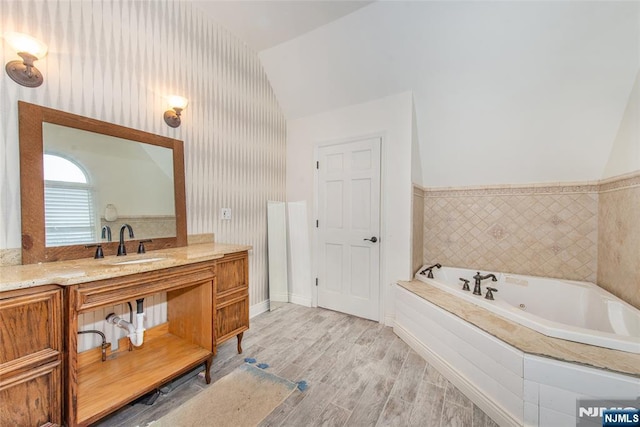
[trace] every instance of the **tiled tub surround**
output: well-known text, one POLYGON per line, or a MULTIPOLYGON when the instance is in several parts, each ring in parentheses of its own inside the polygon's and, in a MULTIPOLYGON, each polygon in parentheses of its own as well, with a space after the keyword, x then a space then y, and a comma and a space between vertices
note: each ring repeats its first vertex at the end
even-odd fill
POLYGON ((596 282, 598 189, 597 185, 546 185, 542 186, 527 186, 451 189, 425 189, 424 242, 425 264, 438 262, 444 265, 491 270, 539 276, 596 282))
POLYGON ((600 186, 598 218, 598 225, 597 284, 605 289, 640 309, 640 172, 624 177, 603 181, 600 186))
POLYGON ((423 265, 424 253, 424 228, 423 223, 425 203, 424 202, 424 192, 422 188, 414 185, 412 191, 412 240, 411 244, 412 250, 412 273, 414 273, 423 265))
POLYGON ((576 398, 636 398, 640 393, 640 355, 552 338, 507 320, 469 302, 451 297, 449 293, 424 282, 400 282, 395 291, 396 319, 394 331, 472 400, 478 406, 501 425, 575 425, 576 398))
POLYGON ((512 273, 584 281, 595 283, 639 309, 640 307, 640 170, 630 174, 596 182, 532 185, 452 188, 424 188, 424 264, 440 263, 444 265, 500 271, 512 273))

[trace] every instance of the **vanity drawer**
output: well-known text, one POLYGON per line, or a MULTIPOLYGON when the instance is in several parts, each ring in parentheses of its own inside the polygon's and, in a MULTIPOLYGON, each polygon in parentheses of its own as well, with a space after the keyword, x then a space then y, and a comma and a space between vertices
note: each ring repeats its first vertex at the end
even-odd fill
POLYGON ((217 345, 226 340, 235 336, 248 329, 249 321, 249 297, 247 295, 237 297, 223 304, 219 304, 216 309, 216 323, 215 332, 216 330, 215 341, 217 345))
POLYGON ((216 295, 221 296, 240 290, 248 288, 248 253, 246 252, 235 253, 226 255, 217 261, 217 274, 216 295))
POLYGON ((216 272, 215 261, 200 263, 166 269, 158 270, 78 285, 76 292, 75 308, 78 312, 87 311, 105 305, 114 304, 166 291, 170 289, 175 290, 213 280, 216 272))
POLYGON ((61 317, 62 309, 62 292, 60 288, 44 287, 4 293, 0 295, 0 340, 3 344, 0 353, 0 373, 3 367, 22 365, 24 362, 30 365, 48 361, 51 355, 57 356, 62 350, 62 321, 61 317))

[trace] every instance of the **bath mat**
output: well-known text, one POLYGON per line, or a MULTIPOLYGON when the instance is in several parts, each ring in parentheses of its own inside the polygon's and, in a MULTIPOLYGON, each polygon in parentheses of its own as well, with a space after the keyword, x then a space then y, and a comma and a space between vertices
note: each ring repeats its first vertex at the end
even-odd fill
POLYGON ((248 364, 243 364, 232 372, 214 383, 190 400, 161 418, 148 424, 151 427, 183 427, 215 425, 217 427, 228 427, 256 426, 293 392, 296 388, 297 384, 277 376, 248 364))

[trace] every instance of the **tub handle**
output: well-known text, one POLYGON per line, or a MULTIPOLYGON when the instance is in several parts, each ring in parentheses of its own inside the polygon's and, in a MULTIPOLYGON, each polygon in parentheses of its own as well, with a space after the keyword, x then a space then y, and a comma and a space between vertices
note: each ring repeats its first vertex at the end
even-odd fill
POLYGON ((469 284, 470 281, 466 279, 462 278, 459 278, 459 280, 463 282, 463 286, 462 290, 465 291, 470 291, 469 284))
POLYGON ((498 292, 498 289, 490 287, 487 287, 486 290, 487 290, 486 294, 485 299, 492 300, 494 300, 493 293, 494 292, 498 292))

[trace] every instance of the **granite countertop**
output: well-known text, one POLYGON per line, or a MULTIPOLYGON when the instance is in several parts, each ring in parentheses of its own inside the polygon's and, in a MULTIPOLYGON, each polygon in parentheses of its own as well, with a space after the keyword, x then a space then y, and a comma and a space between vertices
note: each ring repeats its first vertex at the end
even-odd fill
POLYGON ((452 298, 451 294, 421 281, 399 281, 398 285, 426 300, 472 324, 512 346, 526 353, 568 362, 576 363, 632 376, 640 377, 640 354, 626 352, 550 337, 502 317, 476 305, 458 298, 452 298))
POLYGON ((244 245, 217 243, 202 243, 183 247, 149 251, 144 254, 137 254, 118 257, 110 256, 100 259, 88 258, 73 260, 13 266, 0 267, 0 292, 53 284, 57 285, 66 286, 106 279, 189 264, 218 259, 227 254, 251 250, 251 246, 244 245), (146 262, 127 264, 117 264, 124 262, 149 259, 160 258, 146 262))

